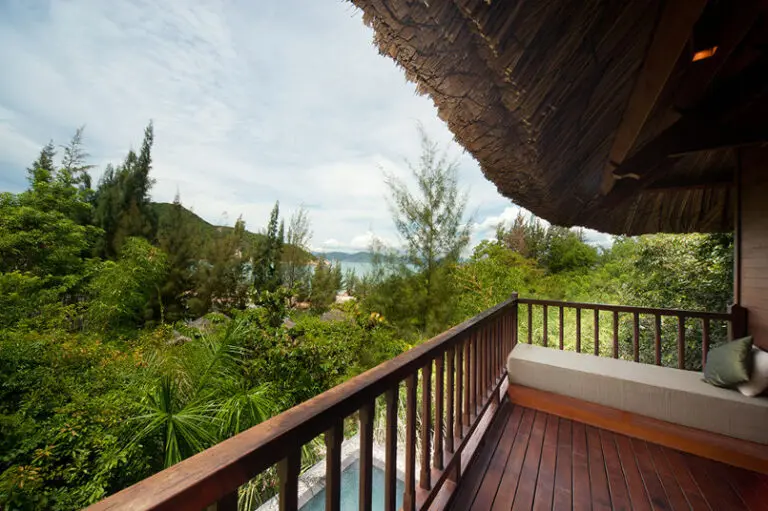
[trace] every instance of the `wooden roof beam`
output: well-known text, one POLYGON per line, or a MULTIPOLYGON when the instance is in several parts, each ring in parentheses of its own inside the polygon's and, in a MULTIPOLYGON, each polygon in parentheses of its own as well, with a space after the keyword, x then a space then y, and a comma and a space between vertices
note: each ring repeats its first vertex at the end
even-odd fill
POLYGON ((692 33, 694 25, 699 18, 706 4, 706 0, 668 0, 664 6, 663 11, 628 103, 621 122, 617 130, 609 156, 609 160, 604 170, 601 192, 606 195, 613 187, 615 182, 614 169, 622 164, 634 145, 641 131, 671 75, 676 63, 692 33))
POLYGON ((667 170, 671 168, 679 157, 696 152, 723 149, 763 143, 768 143, 768 123, 764 122, 762 115, 757 115, 750 119, 744 119, 725 124, 717 119, 707 120, 690 116, 682 118, 630 157, 613 172, 613 177, 617 182, 609 193, 602 199, 603 207, 614 207, 663 176, 667 170))

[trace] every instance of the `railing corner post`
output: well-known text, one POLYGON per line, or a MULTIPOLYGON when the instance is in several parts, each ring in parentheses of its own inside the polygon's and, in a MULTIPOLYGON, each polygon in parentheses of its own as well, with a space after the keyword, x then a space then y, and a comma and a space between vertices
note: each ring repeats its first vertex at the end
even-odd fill
POLYGON ((729 340, 735 340, 746 336, 748 327, 747 324, 748 316, 747 318, 748 310, 737 303, 728 306, 728 312, 731 316, 730 326, 728 334, 729 340))

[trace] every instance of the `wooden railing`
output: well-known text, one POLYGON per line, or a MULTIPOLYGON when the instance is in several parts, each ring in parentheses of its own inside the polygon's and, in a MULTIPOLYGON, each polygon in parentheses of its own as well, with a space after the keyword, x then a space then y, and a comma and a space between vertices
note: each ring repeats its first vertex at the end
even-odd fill
POLYGON ((541 344, 546 347, 550 345, 549 335, 551 327, 549 312, 553 309, 557 314, 557 347, 561 350, 565 349, 564 320, 566 311, 572 308, 575 312, 575 343, 572 348, 577 352, 582 353, 582 311, 586 311, 591 311, 591 319, 587 313, 586 321, 592 321, 592 352, 596 355, 605 355, 605 350, 601 348, 600 312, 610 313, 611 318, 610 355, 614 358, 620 358, 620 347, 619 326, 622 319, 630 319, 632 344, 631 359, 640 363, 641 338, 640 331, 641 318, 653 318, 653 362, 657 365, 662 365, 662 350, 663 346, 662 323, 663 318, 672 318, 676 323, 676 366, 681 369, 686 369, 686 352, 686 322, 695 321, 700 322, 701 339, 701 368, 705 365, 711 339, 711 322, 723 322, 727 325, 728 335, 731 339, 745 335, 746 325, 746 314, 744 309, 738 306, 730 306, 727 313, 694 311, 630 306, 567 302, 520 298, 517 303, 526 306, 526 313, 518 327, 525 337, 525 342, 541 344), (541 310, 539 326, 533 319, 535 306, 541 310), (540 331, 540 336, 534 340, 534 331, 540 331))
POLYGON ((446 507, 501 400, 506 383, 506 357, 518 340, 518 333, 526 331, 527 343, 534 343, 533 308, 541 308, 544 326, 536 342, 549 346, 549 309, 558 310, 558 348, 565 349, 564 315, 565 309, 576 309, 575 350, 582 352, 582 310, 593 310, 594 354, 600 354, 600 312, 613 315, 612 357, 619 358, 619 315, 631 316, 633 327, 633 360, 640 361, 640 317, 653 316, 655 327, 655 363, 661 365, 661 317, 677 317, 677 360, 685 360, 685 321, 701 320, 704 359, 708 350, 710 321, 727 321, 736 335, 744 332, 746 316, 742 308, 717 313, 528 299, 518 299, 516 292, 506 301, 400 355, 273 418, 150 477, 92 506, 92 510, 121 509, 144 510, 203 509, 214 504, 218 511, 235 511, 238 506, 238 488, 276 464, 280 510, 296 510, 299 505, 298 487, 302 446, 323 434, 326 447, 325 508, 331 511, 340 509, 341 457, 344 419, 356 415, 359 421, 360 461, 359 499, 361 511, 372 509, 373 442, 376 400, 384 396, 385 460, 384 510, 396 511, 399 389, 405 383, 404 511, 446 507), (528 307, 523 318, 518 304, 528 307))
POLYGON ((403 509, 407 511, 445 507, 498 405, 506 380, 505 358, 516 342, 517 296, 498 305, 391 360, 277 416, 146 479, 92 506, 93 510, 118 509, 202 509, 215 503, 218 511, 237 510, 239 487, 277 463, 280 510, 296 510, 299 504, 298 489, 302 446, 322 433, 326 447, 326 509, 331 511, 340 509, 341 451, 344 418, 354 415, 359 416, 360 462, 360 510, 370 510, 372 503, 373 434, 376 399, 383 395, 385 402, 385 510, 395 511, 396 501, 398 405, 400 383, 405 381, 405 485, 403 509), (417 413, 419 389, 421 393, 421 411, 417 413), (421 466, 417 477, 417 457, 421 466))

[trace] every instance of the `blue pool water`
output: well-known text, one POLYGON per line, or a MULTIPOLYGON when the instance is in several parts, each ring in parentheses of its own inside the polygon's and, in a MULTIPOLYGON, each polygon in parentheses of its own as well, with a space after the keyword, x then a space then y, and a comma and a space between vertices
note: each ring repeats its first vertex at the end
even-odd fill
MULTIPOLYGON (((341 475, 341 511, 355 511, 359 509, 359 460, 356 460, 343 471, 341 475)), ((372 483, 372 511, 384 511, 384 488, 385 474, 383 470, 373 466, 372 483)), ((325 489, 322 489, 319 493, 312 497, 305 505, 301 507, 301 511, 325 511, 325 489)), ((404 483, 398 479, 396 491, 397 498, 396 507, 401 509, 404 489, 404 483)))

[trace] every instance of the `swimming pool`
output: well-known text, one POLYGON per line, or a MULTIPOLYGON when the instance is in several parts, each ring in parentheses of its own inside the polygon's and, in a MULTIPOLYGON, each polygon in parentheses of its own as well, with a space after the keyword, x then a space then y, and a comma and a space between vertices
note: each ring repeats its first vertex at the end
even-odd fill
MULTIPOLYGON (((341 511, 355 511, 359 509, 359 477, 360 471, 359 460, 356 460, 341 472, 341 511)), ((384 487, 385 475, 384 471, 374 465, 372 476, 372 511, 384 511, 384 487)), ((325 498, 326 492, 324 487, 301 507, 301 511, 325 511, 325 498)), ((403 481, 397 479, 396 486, 396 508, 402 508, 404 485, 403 481)))

